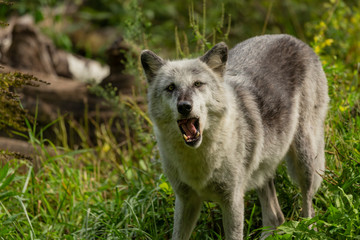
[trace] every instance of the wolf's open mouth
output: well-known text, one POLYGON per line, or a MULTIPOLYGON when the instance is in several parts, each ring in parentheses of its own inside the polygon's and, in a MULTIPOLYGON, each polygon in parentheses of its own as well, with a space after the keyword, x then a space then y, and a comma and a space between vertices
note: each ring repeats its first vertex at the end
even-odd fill
POLYGON ((200 138, 201 137, 199 119, 197 118, 191 118, 187 119, 184 119, 178 120, 178 124, 181 131, 186 144, 190 145, 191 146, 195 145, 196 143, 200 138))

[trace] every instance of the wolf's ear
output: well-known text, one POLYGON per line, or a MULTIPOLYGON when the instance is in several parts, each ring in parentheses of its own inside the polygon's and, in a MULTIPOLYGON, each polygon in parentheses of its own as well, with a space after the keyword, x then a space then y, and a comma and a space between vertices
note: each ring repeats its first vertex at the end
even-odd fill
POLYGON ((200 60, 207 64, 215 73, 222 77, 223 76, 227 60, 228 54, 228 49, 227 45, 223 42, 220 42, 207 52, 206 52, 204 56, 200 57, 200 60))
POLYGON ((150 50, 143 50, 141 53, 141 62, 148 82, 151 83, 160 68, 164 65, 165 61, 150 50))

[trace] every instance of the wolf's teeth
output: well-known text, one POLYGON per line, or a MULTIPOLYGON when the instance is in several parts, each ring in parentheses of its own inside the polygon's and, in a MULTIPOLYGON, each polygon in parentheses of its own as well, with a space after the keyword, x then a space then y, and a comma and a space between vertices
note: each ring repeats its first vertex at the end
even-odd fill
POLYGON ((189 137, 187 135, 183 134, 183 138, 186 140, 188 140, 189 137))
POLYGON ((200 132, 198 131, 197 130, 196 137, 199 137, 200 136, 200 132))

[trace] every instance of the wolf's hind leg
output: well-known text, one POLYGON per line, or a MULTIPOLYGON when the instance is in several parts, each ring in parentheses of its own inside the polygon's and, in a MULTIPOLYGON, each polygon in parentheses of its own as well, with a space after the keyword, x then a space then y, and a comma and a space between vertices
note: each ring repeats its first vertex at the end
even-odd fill
MULTIPOLYGON (((270 179, 265 183, 263 187, 257 189, 257 192, 260 200, 262 211, 262 218, 263 226, 266 227, 270 227, 273 229, 280 225, 285 221, 284 216, 282 212, 276 195, 276 191, 273 179, 270 179)), ((265 239, 269 234, 270 236, 270 232, 263 232, 262 234, 262 238, 260 239, 265 239)))
POLYGON ((321 175, 325 169, 324 139, 323 130, 315 131, 300 129, 296 135, 288 154, 287 163, 289 173, 293 180, 300 186, 303 198, 302 209, 302 217, 314 217, 315 214, 312 203, 312 199, 320 186, 322 179, 321 175))

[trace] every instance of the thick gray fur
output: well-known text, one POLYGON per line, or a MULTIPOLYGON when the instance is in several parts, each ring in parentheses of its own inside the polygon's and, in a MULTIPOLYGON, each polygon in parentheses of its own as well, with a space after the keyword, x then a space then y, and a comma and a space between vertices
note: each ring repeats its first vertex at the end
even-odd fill
MULTIPOLYGON (((326 115, 328 102, 327 81, 319 59, 309 46, 297 39, 288 35, 266 35, 252 38, 240 43, 229 51, 224 43, 220 43, 200 58, 174 61, 166 61, 148 50, 142 52, 141 61, 149 83, 148 96, 149 114, 154 124, 154 131, 157 139, 164 171, 176 193, 173 239, 189 239, 199 216, 201 205, 204 200, 219 202, 223 213, 223 221, 226 239, 243 239, 244 204, 243 195, 250 189, 256 189, 260 198, 264 226, 275 228, 284 222, 284 217, 278 202, 273 181, 277 166, 286 158, 289 174, 300 187, 303 199, 302 212, 303 217, 314 217, 312 199, 322 181, 320 174, 325 170, 324 145, 324 122, 326 115), (183 139, 177 120, 195 118, 199 121, 198 130, 201 136, 190 145, 183 139), (191 111, 185 115, 183 111, 179 112, 179 103, 191 105, 191 111)), ((266 238, 270 232, 264 232, 262 236, 266 238)))

